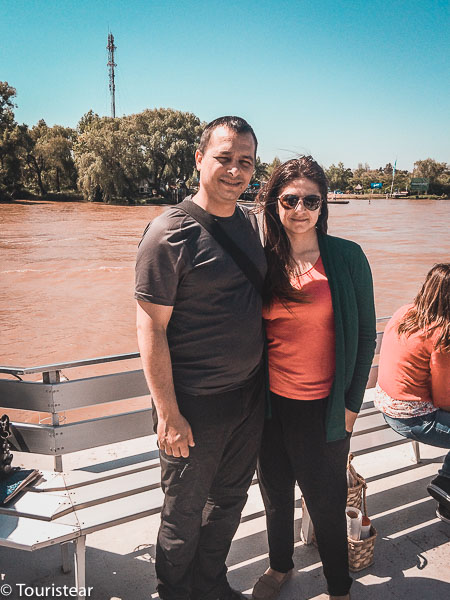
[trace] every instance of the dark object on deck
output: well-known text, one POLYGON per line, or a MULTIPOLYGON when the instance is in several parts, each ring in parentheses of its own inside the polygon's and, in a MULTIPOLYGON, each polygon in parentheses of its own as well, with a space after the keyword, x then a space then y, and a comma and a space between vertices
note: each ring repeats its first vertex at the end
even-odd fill
POLYGON ((10 474, 12 469, 11 464, 13 456, 10 451, 10 447, 7 440, 11 433, 10 427, 10 423, 8 415, 4 414, 0 420, 0 480, 6 478, 10 474))

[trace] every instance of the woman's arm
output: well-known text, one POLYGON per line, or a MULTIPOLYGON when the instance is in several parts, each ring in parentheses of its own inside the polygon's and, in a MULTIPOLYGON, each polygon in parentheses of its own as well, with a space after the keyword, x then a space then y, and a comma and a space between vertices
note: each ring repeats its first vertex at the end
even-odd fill
POLYGON ((450 410, 450 352, 442 352, 432 351, 430 357, 431 391, 433 403, 436 407, 446 410, 450 410))

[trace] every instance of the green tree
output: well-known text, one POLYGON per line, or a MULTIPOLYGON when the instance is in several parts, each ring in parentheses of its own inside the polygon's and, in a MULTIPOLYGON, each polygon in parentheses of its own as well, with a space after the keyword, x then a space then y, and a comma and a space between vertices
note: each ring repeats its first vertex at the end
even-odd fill
POLYGON ((259 155, 256 160, 254 172, 252 177, 250 183, 259 183, 268 179, 268 173, 267 175, 269 165, 261 161, 259 155))
POLYGON ((12 99, 16 97, 16 90, 6 82, 0 81, 0 134, 7 128, 11 128, 15 125, 14 114, 14 108, 17 106, 12 99))
POLYGON ((195 166, 194 155, 204 126, 194 114, 171 109, 160 108, 151 110, 147 109, 140 113, 124 118, 138 147, 149 177, 153 179, 156 188, 159 189, 163 181, 174 181, 178 179, 186 180, 190 177, 195 166))
POLYGON ((267 178, 270 178, 275 169, 279 167, 281 165, 281 161, 279 157, 275 156, 272 162, 268 164, 266 171, 267 178))
POLYGON ((339 162, 337 166, 332 164, 326 172, 326 173, 330 188, 333 190, 339 189, 344 191, 353 185, 353 173, 350 168, 346 168, 342 162, 339 162))
POLYGON ((102 199, 107 202, 117 199, 126 199, 131 203, 136 195, 140 180, 147 177, 153 181, 155 188, 159 189, 163 181, 187 180, 191 176, 195 166, 194 154, 199 142, 203 126, 194 114, 168 109, 145 110, 141 113, 116 119, 100 118, 91 111, 83 116, 78 126, 79 135, 74 146, 75 165, 78 171, 78 184, 85 198, 89 200, 102 199))
POLYGON ((130 121, 123 118, 114 119, 107 117, 95 119, 78 136, 74 144, 74 159, 78 174, 78 185, 86 200, 110 202, 114 200, 124 200, 133 201, 139 181, 146 173, 142 154, 135 130, 130 121))
POLYGON ((449 196, 450 192, 450 165, 444 162, 439 162, 427 157, 427 159, 416 161, 414 165, 413 177, 419 177, 428 178, 429 182, 429 193, 449 196))
POLYGON ((13 100, 16 95, 16 90, 6 82, 0 81, 0 199, 6 199, 11 198, 20 187, 21 172, 20 159, 18 155, 18 146, 21 135, 21 131, 16 124, 14 116, 14 109, 16 106, 13 100))
POLYGON ((42 141, 45 137, 49 129, 45 121, 41 118, 36 125, 29 129, 25 126, 23 133, 23 152, 25 164, 25 182, 39 190, 40 196, 45 196, 47 192, 47 187, 44 182, 44 174, 47 168, 45 152, 42 152, 42 141))
POLYGON ((91 108, 88 112, 83 115, 78 123, 77 128, 77 132, 81 134, 88 130, 93 124, 98 122, 100 119, 99 115, 96 112, 95 114, 91 108))
POLYGON ((76 189, 77 174, 73 158, 73 145, 76 135, 75 130, 57 125, 48 128, 44 135, 39 139, 37 144, 38 150, 43 159, 45 166, 45 179, 50 189, 60 192, 63 189, 76 189))
POLYGON ((444 162, 440 163, 430 158, 425 159, 414 162, 414 177, 420 177, 429 179, 430 183, 433 183, 439 179, 443 175, 448 171, 448 165, 444 162))

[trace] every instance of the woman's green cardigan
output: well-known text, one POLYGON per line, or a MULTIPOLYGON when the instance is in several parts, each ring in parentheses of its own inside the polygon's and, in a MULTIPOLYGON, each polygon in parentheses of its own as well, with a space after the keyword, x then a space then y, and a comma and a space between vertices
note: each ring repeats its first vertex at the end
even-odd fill
POLYGON ((335 326, 336 372, 329 398, 326 417, 326 425, 327 441, 334 441, 345 437, 345 407, 354 412, 359 412, 362 402, 374 354, 376 342, 376 322, 371 271, 366 257, 359 245, 348 240, 318 233, 319 249, 331 292, 335 326))

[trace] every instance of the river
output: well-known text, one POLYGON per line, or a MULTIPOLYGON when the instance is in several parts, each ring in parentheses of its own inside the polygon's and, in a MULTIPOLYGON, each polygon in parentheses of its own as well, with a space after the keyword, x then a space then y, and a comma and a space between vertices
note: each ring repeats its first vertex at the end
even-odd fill
MULTIPOLYGON (((40 201, 22 201, 0 205, 1 224, 0 245, 1 260, 0 319, 0 364, 26 367, 105 355, 136 351, 135 318, 135 302, 133 296, 134 262, 138 243, 146 224, 166 208, 146 206, 116 206, 88 203, 64 203, 40 201)), ((450 261, 449 224, 450 201, 420 200, 378 200, 352 200, 346 205, 330 205, 329 233, 354 240, 361 244, 369 259, 374 275, 377 317, 389 316, 398 307, 412 299, 429 269, 436 261, 450 261)))

